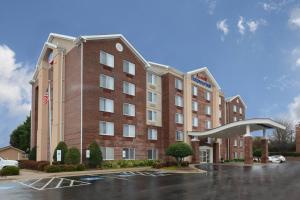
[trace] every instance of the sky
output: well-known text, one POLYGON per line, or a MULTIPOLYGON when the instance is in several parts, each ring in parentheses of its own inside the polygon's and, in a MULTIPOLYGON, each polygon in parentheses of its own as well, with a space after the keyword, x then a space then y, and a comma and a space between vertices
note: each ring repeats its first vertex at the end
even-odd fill
POLYGON ((0 147, 8 144, 11 131, 26 118, 30 111, 31 88, 28 82, 32 77, 36 62, 44 43, 51 32, 74 36, 87 35, 120 33, 124 35, 147 60, 172 66, 184 72, 205 66, 211 71, 227 97, 240 94, 247 105, 247 118, 260 117, 281 118, 290 120, 295 123, 300 120, 300 1, 294 0, 266 0, 252 1, 230 0, 226 1, 218 0, 196 0, 182 1, 166 0, 162 1, 156 0, 112 0, 106 1, 98 0, 72 1, 66 0, 62 1, 54 0, 50 1, 34 0, 21 1, 13 0, 1 0, 0 6, 0 147))

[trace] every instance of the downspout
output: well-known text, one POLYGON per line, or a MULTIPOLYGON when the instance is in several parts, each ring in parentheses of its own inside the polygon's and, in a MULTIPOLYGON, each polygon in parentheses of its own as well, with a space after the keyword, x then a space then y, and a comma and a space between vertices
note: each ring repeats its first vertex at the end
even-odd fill
POLYGON ((48 102, 48 108, 49 112, 48 110, 49 120, 49 139, 50 143, 49 147, 50 157, 49 161, 50 159, 50 165, 52 162, 52 151, 51 147, 52 143, 52 119, 51 104, 51 80, 48 80, 48 96, 49 94, 48 99, 49 99, 48 102))
POLYGON ((64 59, 64 51, 62 48, 60 54, 61 52, 61 80, 60 89, 61 87, 60 96, 61 100, 60 105, 60 141, 63 141, 64 140, 63 135, 63 131, 62 124, 63 126, 62 119, 62 112, 63 96, 63 75, 64 59))
POLYGON ((80 163, 82 163, 83 151, 83 42, 81 42, 81 51, 80 56, 81 62, 80 60, 81 64, 80 65, 81 81, 80 85, 81 89, 81 95, 80 99, 81 103, 80 108, 80 151, 81 155, 80 159, 80 163))

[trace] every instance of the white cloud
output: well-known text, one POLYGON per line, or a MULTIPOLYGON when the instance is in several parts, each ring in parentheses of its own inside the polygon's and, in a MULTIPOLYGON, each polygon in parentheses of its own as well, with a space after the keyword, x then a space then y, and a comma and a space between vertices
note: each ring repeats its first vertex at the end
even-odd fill
POLYGON ((229 25, 228 27, 226 20, 227 22, 227 19, 223 19, 223 20, 218 21, 216 25, 218 30, 222 31, 224 35, 227 35, 229 32, 229 25))
POLYGON ((237 24, 239 32, 243 35, 245 32, 244 19, 241 15, 240 18, 237 24))
POLYGON ((296 61, 296 66, 300 67, 300 59, 299 57, 296 61))
POLYGON ((32 72, 29 67, 21 63, 17 63, 15 57, 15 52, 5 45, 0 45, 0 106, 6 110, 9 114, 13 116, 28 115, 31 107, 30 101, 31 97, 31 90, 29 82, 30 78, 31 78, 32 72))
POLYGON ((294 48, 291 52, 291 69, 294 70, 300 69, 300 48, 294 48))
POLYGON ((289 20, 288 21, 289 25, 293 28, 300 28, 300 9, 299 7, 297 8, 292 9, 291 13, 290 14, 289 20))
POLYGON ((296 96, 293 100, 288 106, 288 112, 287 117, 295 124, 299 122, 300 122, 300 95, 296 96))
POLYGON ((264 19, 261 19, 257 20, 249 20, 247 23, 248 27, 250 32, 255 33, 259 26, 266 25, 267 23, 264 19))
POLYGON ((273 4, 269 3, 262 3, 262 6, 265 11, 270 11, 279 9, 273 4))
POLYGON ((297 88, 296 89, 300 88, 300 80, 296 80, 291 77, 291 76, 284 74, 272 82, 267 84, 266 89, 269 90, 275 89, 278 90, 278 89, 283 92, 284 91, 288 89, 295 88, 293 89, 297 88))
POLYGON ((217 1, 215 0, 206 0, 206 2, 208 6, 208 13, 211 15, 213 15, 217 4, 217 1))
POLYGON ((267 0, 264 2, 259 3, 264 10, 268 12, 277 11, 277 12, 282 10, 286 8, 289 5, 295 2, 295 0, 267 0))

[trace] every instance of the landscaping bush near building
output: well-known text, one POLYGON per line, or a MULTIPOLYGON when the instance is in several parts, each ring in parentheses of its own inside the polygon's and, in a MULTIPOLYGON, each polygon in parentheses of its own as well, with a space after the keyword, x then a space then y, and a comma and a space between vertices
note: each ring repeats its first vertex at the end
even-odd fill
MULTIPOLYGON (((177 162, 171 161, 167 161, 169 162, 158 162, 153 165, 153 168, 160 169, 160 168, 164 168, 168 167, 177 166, 177 162)), ((189 162, 187 161, 182 161, 181 163, 181 167, 187 167, 189 166, 189 162)))
POLYGON ((115 168, 123 168, 140 167, 148 167, 146 166, 152 167, 156 165, 160 162, 157 160, 120 160, 118 161, 103 161, 102 164, 102 168, 106 169, 115 168))
POLYGON ((6 166, 8 167, 4 167, 1 171, 0 169, 0 176, 6 176, 19 175, 19 168, 14 166, 6 166))
POLYGON ((80 163, 80 151, 75 147, 73 147, 69 149, 66 154, 65 163, 68 164, 76 165, 80 163))
POLYGON ((177 165, 178 166, 180 167, 184 158, 193 154, 192 147, 189 145, 183 142, 177 142, 175 143, 170 145, 166 150, 166 155, 174 157, 176 159, 177 165))
POLYGON ((50 165, 45 167, 45 171, 48 173, 64 172, 79 171, 83 171, 85 170, 85 166, 81 164, 73 165, 68 164, 64 165, 50 165))
POLYGON ((36 161, 36 149, 37 151, 36 147, 34 147, 30 150, 29 155, 28 157, 29 159, 30 160, 36 161))
POLYGON ((47 161, 37 161, 39 162, 32 160, 19 160, 19 167, 22 169, 26 169, 35 170, 44 171, 44 169, 47 165, 51 164, 47 161))
POLYGON ((53 161, 60 163, 58 164, 63 164, 65 163, 66 155, 68 151, 68 147, 67 147, 66 143, 62 142, 59 142, 55 150, 54 151, 53 157, 53 161), (57 150, 61 150, 61 161, 57 161, 57 150))
POLYGON ((95 168, 99 166, 101 166, 102 158, 102 153, 97 143, 95 141, 91 143, 88 149, 89 149, 90 153, 90 157, 87 159, 87 163, 90 168, 95 168))

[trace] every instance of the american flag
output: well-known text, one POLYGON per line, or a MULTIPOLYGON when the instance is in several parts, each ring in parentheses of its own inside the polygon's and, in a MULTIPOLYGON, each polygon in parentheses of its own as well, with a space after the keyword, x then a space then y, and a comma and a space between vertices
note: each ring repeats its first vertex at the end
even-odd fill
POLYGON ((47 104, 49 99, 48 91, 46 91, 44 95, 42 100, 43 102, 43 104, 47 104))

